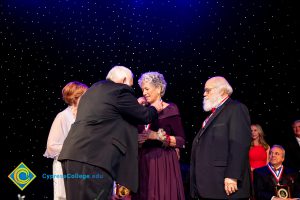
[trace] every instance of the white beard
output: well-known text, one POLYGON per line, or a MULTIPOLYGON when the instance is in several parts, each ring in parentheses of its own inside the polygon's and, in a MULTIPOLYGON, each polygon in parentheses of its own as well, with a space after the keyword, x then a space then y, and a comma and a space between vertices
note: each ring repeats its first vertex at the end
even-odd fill
POLYGON ((203 103, 203 110, 207 112, 212 110, 212 108, 216 108, 220 103, 222 101, 222 97, 219 95, 214 95, 216 96, 212 96, 211 99, 209 99, 205 97, 204 96, 203 103))

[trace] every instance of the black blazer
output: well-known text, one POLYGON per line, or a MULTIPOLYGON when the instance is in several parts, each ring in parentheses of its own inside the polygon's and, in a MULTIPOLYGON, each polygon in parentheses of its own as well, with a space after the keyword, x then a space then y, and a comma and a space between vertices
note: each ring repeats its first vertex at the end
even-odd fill
POLYGON ((250 119, 248 110, 245 105, 233 100, 229 98, 224 104, 217 109, 203 128, 197 134, 193 142, 191 157, 191 171, 190 182, 191 195, 194 199, 198 194, 203 198, 224 199, 228 198, 224 189, 224 179, 225 177, 238 179, 238 191, 231 195, 230 198, 248 198, 250 195, 250 171, 248 155, 251 140, 250 119))
POLYGON ((109 81, 101 81, 90 87, 80 100, 76 119, 69 132, 64 144, 58 160, 73 160, 97 166, 103 168, 110 173, 114 180, 135 192, 137 191, 138 183, 138 141, 137 124, 146 124, 157 118, 157 112, 155 108, 151 106, 147 108, 138 104, 132 88, 124 84, 120 84, 109 81))
MULTIPOLYGON (((274 196, 276 196, 275 191, 275 185, 278 183, 272 173, 268 167, 269 166, 265 166, 260 168, 255 169, 253 173, 254 177, 253 183, 255 196, 257 200, 269 200, 274 196)), ((282 185, 289 185, 291 190, 291 194, 293 198, 300 198, 299 181, 300 183, 299 177, 299 173, 288 168, 284 167, 283 170, 281 178, 278 182, 282 185)))
POLYGON ((300 172, 300 146, 294 135, 290 137, 289 136, 286 143, 284 146, 284 147, 286 151, 284 164, 288 167, 299 170, 300 172))

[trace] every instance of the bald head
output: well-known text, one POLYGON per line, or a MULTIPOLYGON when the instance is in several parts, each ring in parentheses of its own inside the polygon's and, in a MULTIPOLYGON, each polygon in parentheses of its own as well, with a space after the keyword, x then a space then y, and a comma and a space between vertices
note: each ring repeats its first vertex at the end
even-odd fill
POLYGON ((206 84, 204 85, 209 85, 211 89, 212 88, 217 88, 221 91, 223 91, 225 95, 231 95, 233 93, 233 89, 232 88, 228 82, 224 77, 220 76, 216 76, 214 77, 213 77, 207 80, 206 84))
POLYGON ((133 85, 133 75, 130 69, 127 68, 123 66, 114 66, 108 73, 106 77, 107 80, 110 80, 116 83, 120 83, 125 84, 131 86, 133 85))

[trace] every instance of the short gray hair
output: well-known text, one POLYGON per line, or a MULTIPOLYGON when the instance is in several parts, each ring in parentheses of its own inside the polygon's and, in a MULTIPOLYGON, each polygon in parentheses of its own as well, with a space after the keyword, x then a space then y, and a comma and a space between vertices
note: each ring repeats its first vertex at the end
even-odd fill
POLYGON ((142 74, 138 81, 139 86, 141 87, 143 82, 148 82, 153 85, 153 86, 157 88, 160 87, 161 89, 161 96, 163 96, 165 94, 167 83, 165 80, 163 75, 157 72, 148 72, 143 74, 142 74))
POLYGON ((295 124, 300 122, 300 119, 296 119, 298 120, 293 121, 292 126, 296 125, 295 124))
POLYGON ((110 80, 117 83, 121 83, 124 78, 128 78, 129 77, 133 78, 133 74, 132 74, 131 70, 123 66, 114 66, 108 73, 106 77, 106 80, 110 80))
POLYGON ((271 148, 271 149, 274 148, 278 148, 282 150, 283 154, 284 155, 282 155, 284 159, 285 157, 285 151, 284 147, 280 145, 274 144, 271 148))

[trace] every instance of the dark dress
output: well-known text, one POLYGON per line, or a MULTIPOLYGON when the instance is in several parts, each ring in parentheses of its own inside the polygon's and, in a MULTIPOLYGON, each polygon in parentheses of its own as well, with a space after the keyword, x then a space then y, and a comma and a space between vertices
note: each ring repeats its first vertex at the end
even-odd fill
MULTIPOLYGON (((181 174, 179 161, 176 153, 175 148, 184 148, 185 138, 180 115, 177 106, 171 102, 159 115, 159 119, 151 123, 149 129, 156 131, 160 128, 164 129, 168 135, 175 136, 176 140, 176 147, 164 147, 160 141, 156 140, 146 140, 139 149, 139 184, 138 193, 133 195, 132 199, 137 200, 185 200, 184 191, 181 174)), ((139 126, 139 133, 142 133, 144 126, 139 126)))

